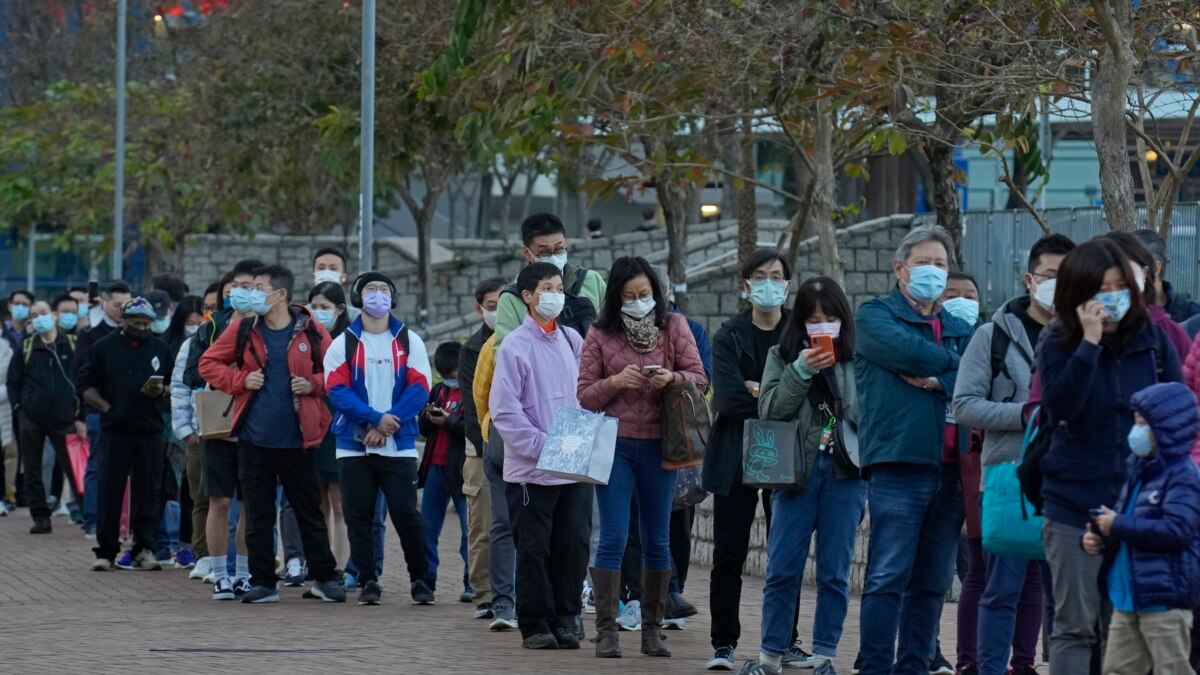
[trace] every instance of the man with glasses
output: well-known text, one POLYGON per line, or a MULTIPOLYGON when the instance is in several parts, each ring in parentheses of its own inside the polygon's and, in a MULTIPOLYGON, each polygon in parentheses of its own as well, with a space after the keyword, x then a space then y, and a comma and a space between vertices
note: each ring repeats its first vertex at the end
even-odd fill
POLYGON ((434 594, 424 582, 428 569, 422 522, 417 504, 418 454, 415 443, 418 433, 418 417, 427 405, 432 377, 427 350, 422 340, 391 314, 395 301, 394 283, 383 274, 369 271, 356 279, 351 288, 351 302, 363 312, 332 344, 323 361, 330 402, 338 414, 335 432, 345 517, 349 535, 352 559, 358 569, 359 605, 379 605, 383 589, 377 579, 372 527, 377 493, 382 489, 394 527, 401 540, 409 575, 412 603, 420 605, 434 605, 434 594))
POLYGON ((274 548, 274 528, 276 521, 276 485, 281 483, 295 512, 305 552, 316 582, 307 596, 330 602, 345 602, 345 594, 329 544, 326 525, 319 505, 319 485, 314 448, 320 445, 331 423, 331 414, 323 399, 325 388, 322 360, 331 338, 304 306, 290 304, 295 280, 292 272, 278 265, 256 269, 250 307, 257 317, 234 322, 200 359, 200 375, 215 388, 234 396, 233 427, 238 436, 238 460, 247 522, 246 537, 252 588, 241 597, 243 603, 272 603, 278 601, 274 548))

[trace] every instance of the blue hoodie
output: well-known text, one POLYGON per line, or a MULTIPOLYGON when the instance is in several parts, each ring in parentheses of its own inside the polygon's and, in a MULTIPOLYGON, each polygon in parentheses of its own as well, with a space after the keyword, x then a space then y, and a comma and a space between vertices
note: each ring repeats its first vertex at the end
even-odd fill
POLYGON ((1192 609, 1200 599, 1200 506, 1200 472, 1189 456, 1200 424, 1195 397, 1186 386, 1177 383, 1156 384, 1137 392, 1131 399, 1131 407, 1146 419, 1154 436, 1157 452, 1150 458, 1129 457, 1128 477, 1114 509, 1119 515, 1113 520, 1108 551, 1102 575, 1115 609, 1126 612, 1192 609))

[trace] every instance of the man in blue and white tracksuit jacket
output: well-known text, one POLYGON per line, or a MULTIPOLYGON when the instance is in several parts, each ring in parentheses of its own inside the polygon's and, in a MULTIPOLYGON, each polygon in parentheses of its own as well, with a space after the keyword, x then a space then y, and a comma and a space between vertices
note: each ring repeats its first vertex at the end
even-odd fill
POLYGON ((358 571, 358 584, 365 590, 359 604, 377 604, 379 592, 371 530, 377 494, 382 488, 394 526, 401 539, 415 604, 433 604, 433 595, 424 584, 427 562, 422 524, 417 501, 417 477, 419 458, 415 443, 418 433, 417 418, 428 401, 431 377, 428 354, 424 342, 390 314, 390 299, 391 283, 383 274, 367 273, 355 281, 355 295, 362 299, 363 313, 328 348, 324 363, 329 400, 335 414, 333 425, 346 520, 351 547, 351 557, 358 571))

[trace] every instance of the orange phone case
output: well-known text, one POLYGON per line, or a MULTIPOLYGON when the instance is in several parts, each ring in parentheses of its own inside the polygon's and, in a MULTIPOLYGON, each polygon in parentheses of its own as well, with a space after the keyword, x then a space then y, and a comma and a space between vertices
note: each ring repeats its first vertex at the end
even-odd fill
POLYGON ((834 358, 836 364, 836 354, 834 348, 833 340, 832 336, 826 335, 813 335, 811 341, 813 349, 821 353, 828 354, 834 358))

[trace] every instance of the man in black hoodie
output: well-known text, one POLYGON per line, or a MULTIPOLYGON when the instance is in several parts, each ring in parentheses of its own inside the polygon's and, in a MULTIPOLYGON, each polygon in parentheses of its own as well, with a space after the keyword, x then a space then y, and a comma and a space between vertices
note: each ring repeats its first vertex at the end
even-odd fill
POLYGON ((95 571, 111 571, 119 548, 119 525, 126 478, 132 480, 130 492, 133 570, 161 570, 153 550, 157 529, 157 490, 165 454, 164 413, 168 406, 166 385, 173 367, 169 344, 152 336, 150 325, 157 315, 154 309, 144 298, 137 297, 124 304, 120 331, 104 337, 91 348, 77 379, 84 402, 100 413, 106 448, 100 466, 97 540, 95 571))
POLYGON ((75 483, 66 445, 66 434, 70 433, 76 410, 73 361, 75 339, 57 329, 57 315, 46 301, 35 301, 30 308, 30 325, 32 329, 13 358, 7 374, 7 388, 19 429, 18 439, 24 468, 25 492, 34 524, 30 534, 49 534, 52 528, 42 472, 43 447, 48 437, 53 447, 59 464, 74 489, 75 483))

